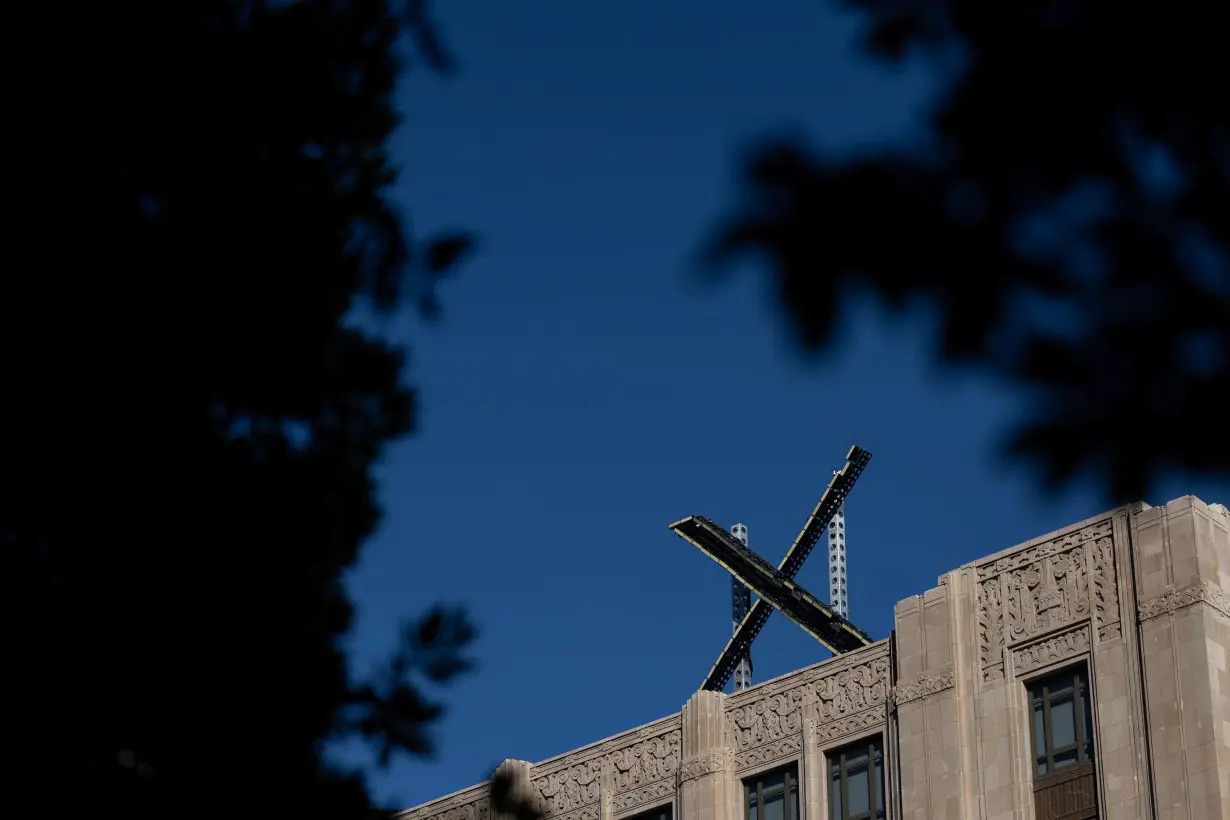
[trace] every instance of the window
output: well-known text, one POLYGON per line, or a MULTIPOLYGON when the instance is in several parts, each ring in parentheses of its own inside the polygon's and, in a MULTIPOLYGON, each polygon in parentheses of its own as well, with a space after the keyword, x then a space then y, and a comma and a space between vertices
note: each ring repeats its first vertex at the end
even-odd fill
POLYGON ((834 751, 829 754, 829 789, 830 819, 835 820, 878 820, 885 817, 884 803, 883 762, 882 742, 878 736, 834 751))
POLYGON ((799 820, 798 789, 797 767, 793 766, 765 773, 744 781, 746 813, 747 820, 799 820))
POLYGON ((1052 774, 1072 765, 1093 762, 1092 708, 1089 699, 1087 677, 1083 668, 1076 668, 1033 682, 1029 686, 1031 698, 1033 744, 1036 776, 1052 774))
POLYGON ((1086 669, 1083 664, 1027 684, 1030 698, 1032 747, 1035 759, 1034 803, 1036 820, 1092 820, 1097 817, 1097 788, 1093 745, 1092 706, 1086 669))
POLYGON ((628 820, 672 820, 673 814, 671 802, 642 813, 636 815, 628 820))

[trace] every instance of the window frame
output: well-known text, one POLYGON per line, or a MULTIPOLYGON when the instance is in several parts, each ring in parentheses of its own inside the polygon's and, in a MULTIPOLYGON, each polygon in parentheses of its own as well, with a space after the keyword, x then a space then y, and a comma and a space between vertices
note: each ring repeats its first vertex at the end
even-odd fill
POLYGON ((675 820, 675 800, 673 798, 667 801, 659 803, 648 808, 638 807, 634 810, 626 813, 612 815, 620 820, 675 820))
MULTIPOLYGON (((765 791, 764 780, 782 774, 781 792, 783 796, 783 820, 802 820, 802 809, 800 769, 799 761, 795 760, 783 765, 779 765, 746 775, 742 779, 742 799, 744 810, 744 820, 752 820, 752 796, 750 792, 751 786, 755 787, 756 820, 764 820, 765 791)), ((769 797, 776 796, 771 791, 769 797)))
POLYGON ((1043 782, 1095 765, 1097 756, 1096 741, 1096 729, 1093 718, 1093 687, 1087 664, 1082 662, 1050 671, 1024 682, 1027 693, 1032 775, 1035 783, 1043 782), (1053 701, 1070 696, 1073 700, 1073 742, 1062 747, 1054 747, 1053 701), (1055 757, 1074 751, 1077 755, 1073 762, 1057 767, 1055 757), (1035 709, 1039 702, 1042 706, 1042 738, 1038 738, 1035 709), (1044 764, 1045 770, 1038 772, 1039 763, 1044 764), (1057 688, 1056 683, 1062 683, 1063 688, 1057 688), (1052 692, 1052 686, 1059 691, 1052 692))
POLYGON ((830 820, 882 820, 887 817, 888 772, 883 733, 876 733, 828 750, 824 753, 826 798, 830 820), (865 765, 867 770, 868 794, 868 811, 850 815, 849 788, 849 768, 846 762, 847 754, 856 751, 866 755, 865 765), (832 794, 835 776, 838 780, 841 800, 840 807, 841 815, 836 814, 837 806, 832 799, 832 794), (875 766, 878 762, 880 771, 880 791, 876 793, 875 766))

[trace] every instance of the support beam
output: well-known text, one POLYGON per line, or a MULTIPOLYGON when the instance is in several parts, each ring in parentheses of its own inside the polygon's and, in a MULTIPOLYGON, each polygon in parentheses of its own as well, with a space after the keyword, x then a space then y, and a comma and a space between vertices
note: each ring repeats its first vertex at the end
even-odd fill
MULTIPOLYGON (((737 633, 738 629, 751 606, 751 591, 732 576, 732 634, 737 633)), ((739 692, 750 687, 752 680, 752 663, 750 648, 735 666, 734 675, 734 691, 739 692)), ((733 536, 742 543, 744 547, 749 547, 747 526, 738 522, 730 529, 733 536)))
POLYGON ((872 643, 870 636, 847 621, 836 612, 740 543, 712 521, 693 516, 670 525, 674 532, 709 556, 755 593, 759 598, 706 680, 704 689, 720 690, 751 643, 751 639, 766 619, 771 607, 779 611, 836 655, 872 643), (758 610, 763 614, 758 621, 753 618, 758 610))
POLYGON ((871 453, 855 445, 848 452, 845 465, 833 477, 800 533, 776 569, 706 519, 693 516, 671 525, 671 529, 726 568, 739 580, 760 596, 748 612, 705 679, 702 689, 716 691, 723 689, 742 659, 749 655, 752 642, 762 629, 773 609, 779 609, 835 654, 871 642, 870 637, 792 582, 826 527, 840 508, 871 458, 871 453), (790 604, 792 615, 761 592, 759 587, 736 574, 726 563, 739 563, 749 573, 785 591, 785 583, 819 606, 819 611, 805 603, 790 604), (825 613, 821 619, 830 624, 836 619, 846 626, 831 627, 815 620, 818 612, 825 613), (815 631, 797 620, 796 616, 811 620, 816 627, 815 631), (722 535, 715 540, 708 532, 709 527, 722 535), (852 634, 862 636, 857 644, 850 643, 852 634), (720 551, 727 562, 710 550, 720 551))

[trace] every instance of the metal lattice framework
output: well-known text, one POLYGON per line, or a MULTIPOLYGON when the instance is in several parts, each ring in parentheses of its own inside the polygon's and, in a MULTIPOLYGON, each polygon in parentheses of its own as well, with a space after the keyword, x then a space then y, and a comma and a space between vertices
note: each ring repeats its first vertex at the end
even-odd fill
POLYGON ((837 511, 827 527, 828 533, 829 571, 830 576, 829 595, 829 603, 845 618, 849 619, 849 602, 847 584, 847 546, 845 529, 846 525, 843 504, 837 511))
MULTIPOLYGON (((751 607, 751 591, 732 576, 732 635, 736 633, 744 618, 751 607)), ((741 691, 751 686, 753 666, 750 650, 736 663, 733 673, 735 692, 741 691)), ((737 522, 730 531, 745 547, 749 547, 747 526, 737 522)))
POLYGON ((702 689, 717 691, 723 689, 742 659, 749 654, 752 642, 762 629, 773 609, 777 609, 836 655, 872 643, 869 635, 846 620, 835 608, 821 602, 793 580, 836 512, 840 509, 871 457, 871 453, 854 445, 847 454, 846 463, 833 477, 800 533, 776 568, 709 519, 694 515, 670 525, 670 529, 721 565, 739 582, 758 596, 705 679, 702 689))

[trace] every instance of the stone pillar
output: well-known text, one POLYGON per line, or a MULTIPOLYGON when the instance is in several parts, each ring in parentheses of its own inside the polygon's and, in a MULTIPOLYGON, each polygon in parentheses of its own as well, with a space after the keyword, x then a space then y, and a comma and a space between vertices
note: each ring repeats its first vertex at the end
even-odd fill
POLYGON ((948 573, 942 580, 948 591, 950 636, 953 654, 949 673, 941 670, 931 677, 936 687, 951 681, 952 689, 948 696, 955 707, 955 732, 958 752, 960 815, 964 820, 980 820, 985 816, 983 770, 979 760, 980 749, 976 732, 979 722, 979 701, 977 697, 978 653, 977 635, 976 574, 972 568, 966 567, 948 573))
POLYGON ((499 808, 510 809, 520 805, 536 805, 538 801, 534 799, 530 776, 531 764, 527 761, 507 759, 496 769, 491 781, 491 793, 490 814, 493 820, 517 820, 517 814, 512 811, 500 811, 499 808))
MULTIPOLYGON (((804 820, 813 820, 817 818, 827 818, 831 815, 828 806, 828 776, 825 757, 821 750, 817 735, 818 721, 809 717, 804 720, 803 766, 800 773, 802 777, 801 816, 804 820)), ((809 695, 808 714, 814 713, 814 691, 809 695)))
POLYGON ((1113 540, 1098 539, 1089 545, 1093 607, 1103 606, 1105 613, 1097 618, 1096 633, 1090 661, 1095 710, 1096 766, 1100 789, 1098 802, 1105 817, 1153 818, 1150 800, 1149 751, 1146 747, 1145 715, 1142 671, 1137 631, 1134 627, 1136 619, 1136 591, 1133 579, 1132 516, 1140 511, 1127 507, 1113 512, 1113 540))
MULTIPOLYGON (((901 785, 902 820, 924 820, 927 816, 927 803, 926 730, 921 700, 904 703, 898 702, 898 691, 893 691, 897 725, 898 774, 901 785)), ((895 608, 895 622, 898 681, 915 679, 920 675, 925 665, 921 605, 921 597, 914 596, 898 602, 895 608)))
POLYGON ((898 603, 895 611, 898 667, 894 696, 897 711, 898 741, 903 817, 918 820, 960 819, 969 816, 965 797, 966 775, 963 771, 962 732, 954 686, 954 637, 948 576, 945 583, 925 593, 898 603))
POLYGON ((724 713, 725 695, 719 692, 697 691, 684 705, 682 715, 683 762, 680 769, 679 808, 680 820, 743 820, 739 814, 738 783, 732 774, 733 756, 725 738, 724 713))
POLYGON ((1226 671, 1230 650, 1230 521, 1223 508, 1186 496, 1159 507, 1141 511, 1134 518, 1137 585, 1147 719, 1159 820, 1230 820, 1230 678, 1226 671))

